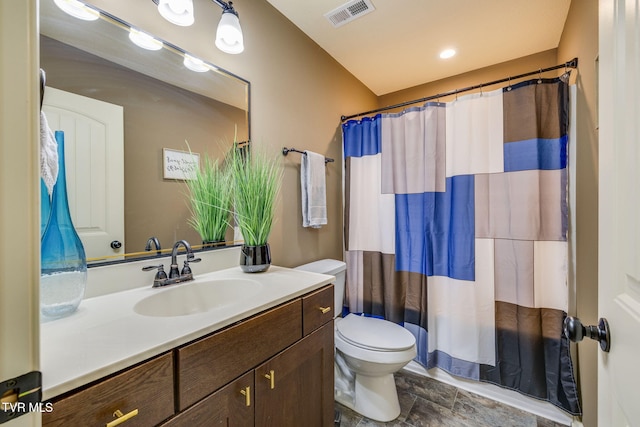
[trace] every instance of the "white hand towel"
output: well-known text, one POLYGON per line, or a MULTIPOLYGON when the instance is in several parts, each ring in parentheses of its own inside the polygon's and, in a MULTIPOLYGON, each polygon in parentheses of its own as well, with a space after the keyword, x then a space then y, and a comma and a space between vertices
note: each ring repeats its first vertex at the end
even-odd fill
POLYGON ((41 111, 40 120, 40 168, 41 176, 47 188, 49 195, 51 195, 58 175, 58 162, 57 143, 54 135, 48 124, 45 113, 41 111))
POLYGON ((305 151, 302 156, 301 169, 302 214, 303 218, 303 227, 319 228, 323 225, 327 224, 326 197, 325 157, 320 154, 309 151, 305 151))

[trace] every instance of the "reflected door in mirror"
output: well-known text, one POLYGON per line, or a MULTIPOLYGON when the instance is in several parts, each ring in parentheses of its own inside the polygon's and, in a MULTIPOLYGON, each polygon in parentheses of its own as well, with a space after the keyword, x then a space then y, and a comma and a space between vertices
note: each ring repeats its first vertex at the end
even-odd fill
POLYGON ((121 106, 100 101, 49 87, 45 91, 43 108, 52 131, 59 130, 65 131, 67 176, 70 208, 74 225, 83 243, 88 260, 99 258, 110 252, 114 254, 124 254, 124 223, 123 208, 124 204, 123 123, 123 110, 121 106), (109 244, 115 240, 123 242, 122 248, 114 249, 109 244))

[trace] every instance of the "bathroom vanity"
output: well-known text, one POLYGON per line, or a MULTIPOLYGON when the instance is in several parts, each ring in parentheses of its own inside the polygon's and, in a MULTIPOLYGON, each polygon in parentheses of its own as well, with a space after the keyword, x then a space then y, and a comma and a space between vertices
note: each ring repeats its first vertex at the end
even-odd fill
MULTIPOLYGON (((333 277, 272 266, 265 274, 246 275, 237 267, 199 276, 194 282, 177 285, 176 290, 145 287, 84 300, 78 313, 70 317, 42 325, 42 363, 44 398, 53 404, 52 411, 43 414, 43 426, 74 425, 173 426, 220 425, 259 426, 265 425, 286 426, 292 425, 327 426, 333 425, 333 374, 334 344, 333 315, 333 277), (216 286, 240 288, 246 296, 218 306, 210 306, 208 291, 216 286), (162 300, 165 292, 172 308, 164 313, 156 300, 162 300), (191 314, 183 314, 183 305, 190 306, 191 314), (192 300, 191 292, 197 292, 197 300, 192 300)), ((224 292, 215 294, 222 300, 228 297, 224 292)))

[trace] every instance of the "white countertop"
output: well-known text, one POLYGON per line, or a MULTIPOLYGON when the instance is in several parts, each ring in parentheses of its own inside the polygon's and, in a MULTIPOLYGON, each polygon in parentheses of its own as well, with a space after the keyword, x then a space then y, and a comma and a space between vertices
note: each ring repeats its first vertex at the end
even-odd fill
POLYGON ((239 266, 197 276, 195 281, 158 288, 146 286, 83 300, 76 312, 68 317, 41 324, 40 333, 41 356, 41 370, 43 377, 43 401, 103 377, 220 329, 252 315, 319 288, 334 281, 335 277, 274 266, 266 272, 253 274, 243 273, 239 266), (261 286, 257 292, 246 299, 205 312, 181 316, 165 317, 151 317, 136 313, 133 308, 139 301, 149 296, 179 287, 213 279, 245 279, 257 281, 261 286))

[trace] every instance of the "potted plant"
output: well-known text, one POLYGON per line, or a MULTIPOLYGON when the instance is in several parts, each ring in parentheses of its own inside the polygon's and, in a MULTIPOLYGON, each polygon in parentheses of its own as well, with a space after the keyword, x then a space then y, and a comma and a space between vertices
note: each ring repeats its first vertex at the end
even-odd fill
POLYGON ((233 149, 229 165, 231 172, 233 184, 234 211, 236 222, 245 241, 241 249, 240 267, 246 272, 260 272, 265 271, 270 267, 271 257, 268 240, 274 218, 276 198, 280 189, 282 174, 278 158, 263 151, 243 147, 233 149))
POLYGON ((196 170, 193 179, 187 182, 190 198, 190 209, 192 215, 188 222, 201 235, 203 246, 224 242, 229 220, 232 204, 233 190, 230 171, 219 165, 218 161, 206 156, 203 162, 202 168, 196 170))

